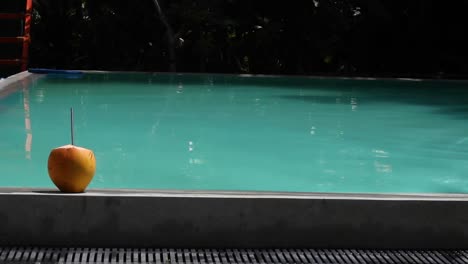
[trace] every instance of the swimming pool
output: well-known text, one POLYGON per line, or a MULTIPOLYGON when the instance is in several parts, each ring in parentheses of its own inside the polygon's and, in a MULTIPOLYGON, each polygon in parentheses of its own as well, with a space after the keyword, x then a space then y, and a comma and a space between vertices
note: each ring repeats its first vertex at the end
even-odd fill
POLYGON ((24 72, 0 82, 1 160, 0 187, 0 246, 23 246, 66 247, 269 248, 468 249, 468 195, 464 193, 466 96, 463 82, 370 81, 329 79, 191 75, 90 73, 79 76, 40 75, 24 72), (71 105, 76 111, 76 143, 94 149, 98 160, 97 178, 85 193, 65 194, 58 192, 48 179, 45 164, 50 148, 68 143, 68 109, 71 105), (244 189, 261 191, 231 191, 244 189))
POLYGON ((89 188, 182 189, 191 190, 237 190, 360 193, 468 193, 468 82, 454 81, 375 80, 326 79, 298 77, 258 77, 229 75, 86 73, 80 76, 49 75, 29 77, 30 81, 4 94, 0 100, 0 165, 1 169, 0 186, 13 187, 54 187, 47 174, 46 164, 50 149, 69 143, 69 108, 73 106, 75 113, 75 143, 94 150, 97 161, 97 172, 89 188))

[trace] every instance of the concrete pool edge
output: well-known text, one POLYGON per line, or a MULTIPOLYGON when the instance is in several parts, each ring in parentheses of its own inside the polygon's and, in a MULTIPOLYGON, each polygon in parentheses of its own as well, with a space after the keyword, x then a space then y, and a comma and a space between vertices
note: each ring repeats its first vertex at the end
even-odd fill
MULTIPOLYGON (((75 71, 87 74, 108 74, 113 73, 130 74, 169 75, 173 74, 178 75, 188 75, 199 76, 209 74, 215 76, 230 76, 249 77, 272 78, 300 78, 307 79, 330 80, 341 80, 372 81, 396 81, 419 82, 459 82, 468 83, 468 79, 456 78, 450 78, 446 79, 442 78, 422 78, 400 77, 385 77, 347 76, 337 76, 315 75, 281 75, 259 74, 241 74, 219 73, 208 73, 186 72, 178 72, 178 73, 150 71, 147 72, 143 71, 115 71, 93 70, 80 70, 72 69, 68 71, 75 71)), ((46 76, 48 73, 33 73, 28 71, 24 71, 0 80, 0 90, 7 80, 11 82, 14 82, 26 77, 31 78, 38 78, 46 76)))
POLYGON ((147 71, 117 71, 95 70, 79 70, 71 69, 71 71, 79 71, 83 73, 102 74, 116 73, 127 74, 146 74, 155 75, 159 74, 164 75, 169 75, 173 74, 178 75, 194 75, 194 76, 207 74, 215 76, 228 76, 251 77, 274 78, 298 78, 311 79, 334 80, 332 79, 341 80, 348 80, 391 81, 402 81, 419 82, 423 81, 446 82, 468 82, 468 79, 456 78, 445 78, 424 77, 420 78, 414 77, 380 77, 358 76, 338 76, 316 75, 302 75, 270 74, 266 74, 224 73, 211 73, 189 72, 175 72, 177 73, 169 72, 147 71))
POLYGON ((55 189, 45 188, 0 187, 0 195, 46 195, 72 197, 73 196, 115 196, 138 197, 176 197, 213 198, 251 198, 264 199, 281 197, 283 199, 338 199, 361 200, 373 200, 416 201, 468 201, 468 194, 458 193, 339 193, 317 192, 293 192, 271 191, 246 191, 224 190, 183 190, 161 189, 113 189, 91 188, 84 193, 66 194, 55 189))
POLYGON ((94 190, 81 194, 62 194, 50 189, 1 188, 0 193, 0 245, 20 246, 119 247, 230 248, 382 248, 441 249, 468 248, 468 195, 441 195, 437 194, 419 195, 397 195, 293 193, 253 192, 180 191, 162 190, 94 190))
POLYGON ((33 81, 38 78, 40 78, 40 75, 34 74, 27 72, 20 72, 20 73, 10 76, 4 79, 0 79, 0 99, 7 96, 11 93, 15 92, 20 89, 28 87, 29 84, 33 81))

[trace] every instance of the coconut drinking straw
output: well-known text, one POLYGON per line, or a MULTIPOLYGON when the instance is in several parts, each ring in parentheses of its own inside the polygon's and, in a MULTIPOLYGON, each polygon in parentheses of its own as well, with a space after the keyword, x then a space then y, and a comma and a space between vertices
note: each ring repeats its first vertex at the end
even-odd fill
POLYGON ((73 107, 71 107, 70 110, 70 121, 71 137, 71 145, 74 145, 74 116, 73 107))

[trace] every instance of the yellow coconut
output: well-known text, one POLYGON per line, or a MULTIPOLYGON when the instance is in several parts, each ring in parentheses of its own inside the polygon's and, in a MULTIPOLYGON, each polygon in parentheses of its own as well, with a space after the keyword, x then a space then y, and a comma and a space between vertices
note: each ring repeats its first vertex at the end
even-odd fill
POLYGON ((65 145, 52 150, 49 156, 48 163, 48 172, 51 179, 61 192, 76 193, 83 192, 91 181, 94 175, 96 167, 96 163, 94 154, 92 150, 72 145, 65 145))

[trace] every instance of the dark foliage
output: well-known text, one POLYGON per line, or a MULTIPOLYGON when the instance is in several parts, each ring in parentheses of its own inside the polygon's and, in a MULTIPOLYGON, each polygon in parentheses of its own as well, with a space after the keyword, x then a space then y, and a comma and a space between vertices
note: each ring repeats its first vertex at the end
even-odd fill
POLYGON ((334 1, 312 0, 278 1, 256 0, 163 0, 159 2, 173 33, 169 36, 152 0, 125 1, 121 0, 35 0, 34 23, 32 30, 31 66, 70 69, 122 70, 141 71, 169 71, 171 62, 170 51, 174 50, 176 71, 270 74, 301 74, 428 77, 468 77, 468 42, 465 35, 468 31, 468 22, 464 14, 468 8, 468 1, 402 0, 340 0, 334 1))

